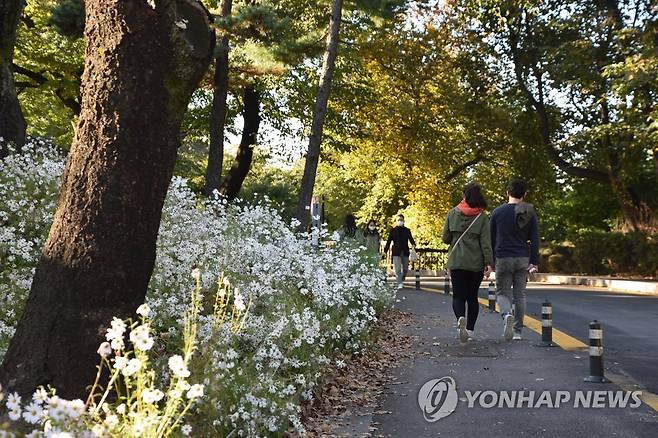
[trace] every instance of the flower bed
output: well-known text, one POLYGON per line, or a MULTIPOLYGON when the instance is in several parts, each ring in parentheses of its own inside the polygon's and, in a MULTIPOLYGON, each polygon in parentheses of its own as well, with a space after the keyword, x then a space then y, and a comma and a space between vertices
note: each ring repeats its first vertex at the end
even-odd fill
MULTIPOLYGON (((205 386, 205 395, 188 414, 195 436, 223 436, 233 432, 238 436, 280 435, 291 427, 303 434, 299 413, 301 400, 311 398, 313 388, 321 380, 323 368, 337 352, 358 351, 366 346, 369 326, 380 310, 392 303, 392 293, 374 256, 364 248, 341 244, 331 248, 313 248, 307 235, 294 233, 294 224, 286 224, 266 199, 255 205, 227 205, 195 197, 183 179, 174 178, 167 196, 158 240, 156 266, 149 286, 147 302, 154 314, 152 324, 157 341, 171 355, 181 348, 184 320, 194 285, 189 272, 196 267, 203 304, 198 323, 198 348, 190 363, 191 374, 205 386), (224 312, 247 314, 240 322, 228 316, 218 325, 212 309, 224 285, 230 285, 232 295, 224 312)), ((5 297, 0 314, 0 356, 4 353, 24 303, 53 212, 64 159, 58 151, 44 141, 34 141, 19 155, 13 155, 0 164, 0 256, 3 268, 0 274, 0 296, 5 297)), ((167 370, 166 355, 153 358, 153 367, 167 370)))

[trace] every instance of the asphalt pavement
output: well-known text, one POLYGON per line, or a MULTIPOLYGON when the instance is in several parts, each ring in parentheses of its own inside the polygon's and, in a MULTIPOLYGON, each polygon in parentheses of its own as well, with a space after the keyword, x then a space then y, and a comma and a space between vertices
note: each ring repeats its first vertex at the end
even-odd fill
MULTIPOLYGON (((541 304, 547 298, 553 306, 553 327, 587 344, 589 323, 595 319, 602 324, 604 336, 603 340, 605 365, 611 372, 629 377, 654 394, 658 394, 658 296, 606 291, 582 287, 547 285, 530 283, 528 287, 526 314, 541 321, 541 304)), ((422 285, 424 289, 443 290, 443 279, 423 280, 422 285)), ((480 291, 480 297, 487 298, 486 281, 480 291)), ((407 287, 414 287, 413 281, 407 281, 407 287)))
MULTIPOLYGON (((476 339, 464 344, 457 341, 450 297, 443 294, 405 289, 398 292, 397 308, 412 314, 411 323, 404 329, 414 338, 413 347, 417 353, 409 363, 401 363, 395 373, 395 381, 388 385, 371 422, 371 436, 394 437, 430 437, 443 436, 460 437, 483 436, 493 437, 526 436, 559 437, 572 436, 595 437, 658 437, 658 414, 644 403, 638 407, 584 407, 572 405, 579 391, 614 391, 621 390, 616 384, 589 384, 582 380, 588 373, 588 360, 586 353, 537 347, 540 336, 527 329, 523 341, 504 341, 501 337, 502 325, 500 315, 481 310, 476 329, 476 339), (538 396, 547 391, 554 405, 557 391, 568 392, 571 400, 559 406, 536 406, 538 396), (512 408, 501 403, 503 393, 511 394, 532 394, 535 405, 522 403, 512 408), (455 382, 458 397, 453 408, 437 419, 435 406, 450 406, 449 387, 445 382, 455 382), (428 397, 421 389, 434 379, 442 379, 428 397), (476 391, 489 391, 488 396, 476 399, 469 407, 469 399, 476 391), (495 398, 498 402, 493 406, 488 406, 495 398)), ((532 291, 529 312, 546 297, 532 291)), ((606 333, 606 345, 616 338, 606 333)), ((574 312, 583 305, 573 301, 574 312)), ((576 332, 580 326, 577 320, 573 324, 576 332)), ((583 311, 584 322, 591 316, 583 311)), ((565 311, 562 317, 569 319, 565 311)), ((602 308, 615 305, 610 303, 602 308)))
MULTIPOLYGON (((658 296, 650 296, 585 289, 539 285, 531 285, 528 290, 527 299, 527 313, 537 319, 541 319, 541 303, 547 298, 553 305, 553 323, 554 327, 582 341, 587 344, 589 321, 596 320, 602 323, 604 338, 604 355, 606 366, 616 373, 628 375, 654 393, 658 395, 658 296)), ((482 296, 486 296, 486 291, 481 291, 482 296)))

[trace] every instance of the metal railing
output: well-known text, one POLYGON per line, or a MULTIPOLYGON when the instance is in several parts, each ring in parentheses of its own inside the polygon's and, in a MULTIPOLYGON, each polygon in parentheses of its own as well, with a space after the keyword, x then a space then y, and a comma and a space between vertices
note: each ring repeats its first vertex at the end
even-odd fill
MULTIPOLYGON (((445 269, 447 262, 447 255, 448 251, 447 249, 425 248, 416 248, 416 252, 418 256, 418 260, 414 263, 412 263, 411 269, 421 271, 442 271, 445 269)), ((392 267, 392 253, 390 250, 386 253, 385 262, 387 267, 392 267)))

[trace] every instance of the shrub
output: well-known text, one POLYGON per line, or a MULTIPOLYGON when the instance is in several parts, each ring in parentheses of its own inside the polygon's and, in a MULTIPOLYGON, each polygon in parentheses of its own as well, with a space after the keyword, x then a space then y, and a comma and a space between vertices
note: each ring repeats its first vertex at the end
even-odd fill
POLYGON ((623 275, 652 277, 658 275, 658 236, 640 232, 629 233, 611 232, 595 230, 581 230, 572 237, 572 241, 556 245, 550 245, 548 250, 543 251, 542 262, 552 272, 575 273, 594 275, 612 275, 619 276, 623 275))
MULTIPOLYGON (((360 351, 368 345, 368 325, 376 320, 378 312, 392 302, 392 290, 386 284, 376 259, 363 247, 341 243, 332 248, 314 248, 308 235, 295 233, 296 224, 287 224, 265 199, 255 205, 235 204, 228 206, 217 200, 201 199, 194 195, 183 178, 173 178, 166 198, 157 245, 156 263, 147 294, 147 303, 153 312, 152 329, 154 336, 164 343, 165 353, 179 352, 183 337, 184 317, 190 298, 190 271, 197 267, 203 303, 198 330, 198 355, 189 368, 205 385, 206 396, 190 419, 197 436, 244 436, 284 434, 292 423, 298 433, 304 433, 299 416, 301 401, 312 397, 314 388, 321 379, 323 368, 337 352, 360 351), (226 282, 234 289, 234 308, 249 308, 248 317, 240 323, 240 331, 229 321, 217 325, 213 316, 215 301, 212 292, 226 282)), ((46 143, 37 142, 22 153, 11 157, 0 165, 3 192, 0 198, 0 218, 5 218, 1 228, 0 253, 14 256, 3 261, 1 285, 7 297, 0 311, 0 357, 11 335, 30 286, 31 278, 54 211, 64 161, 46 143)), ((152 363, 156 372, 166 376, 167 363, 154 356, 152 363)))

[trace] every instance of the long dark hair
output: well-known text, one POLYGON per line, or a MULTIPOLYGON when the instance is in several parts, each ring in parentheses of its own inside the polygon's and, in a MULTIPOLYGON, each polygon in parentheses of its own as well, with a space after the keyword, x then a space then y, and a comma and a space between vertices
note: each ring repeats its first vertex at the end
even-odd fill
POLYGON ((468 205, 472 208, 478 208, 487 209, 487 201, 482 193, 481 188, 478 184, 474 183, 468 183, 464 188, 464 199, 468 205))
POLYGON ((364 230, 364 235, 375 234, 379 234, 377 229, 376 228, 376 222, 374 219, 370 219, 372 220, 369 220, 364 230), (371 231, 369 228, 369 227, 372 223, 375 227, 375 229, 371 231))
POLYGON ((356 220, 353 214, 347 214, 344 219, 343 228, 345 235, 351 237, 355 237, 356 235, 357 229, 356 220))

